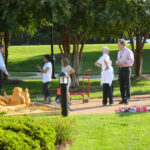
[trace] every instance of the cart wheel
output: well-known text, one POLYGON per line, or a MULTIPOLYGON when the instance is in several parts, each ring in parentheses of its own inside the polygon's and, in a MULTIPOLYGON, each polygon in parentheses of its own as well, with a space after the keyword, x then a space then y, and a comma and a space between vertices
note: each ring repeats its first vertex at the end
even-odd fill
POLYGON ((84 99, 83 102, 83 104, 86 103, 90 102, 89 101, 89 99, 84 99))
POLYGON ((56 103, 59 104, 61 102, 60 97, 60 95, 57 95, 55 99, 56 103))

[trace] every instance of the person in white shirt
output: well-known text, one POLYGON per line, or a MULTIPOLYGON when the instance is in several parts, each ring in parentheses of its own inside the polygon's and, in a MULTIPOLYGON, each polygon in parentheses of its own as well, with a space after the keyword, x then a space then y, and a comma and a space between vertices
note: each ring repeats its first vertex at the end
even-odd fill
POLYGON ((5 73, 8 78, 9 76, 9 74, 6 68, 2 54, 3 52, 4 54, 4 46, 2 45, 0 45, 0 92, 1 94, 2 84, 2 72, 4 72, 5 73))
POLYGON ((51 61, 50 55, 45 55, 44 57, 44 61, 45 63, 43 67, 43 70, 38 64, 37 66, 39 70, 43 73, 43 91, 44 99, 44 103, 51 103, 50 95, 50 91, 49 84, 51 82, 52 78, 52 65, 50 61, 51 61))
POLYGON ((95 63, 96 66, 100 68, 101 68, 101 84, 103 87, 103 104, 104 106, 107 105, 107 99, 109 96, 109 104, 112 105, 113 105, 113 85, 114 73, 112 65, 112 61, 110 60, 109 53, 109 49, 108 47, 104 47, 102 48, 103 54, 95 63))
POLYGON ((68 105, 71 105, 70 100, 70 95, 69 90, 71 83, 71 79, 70 75, 74 74, 75 72, 75 71, 69 64, 69 60, 65 57, 63 57, 61 61, 62 67, 61 71, 64 72, 66 72, 68 75, 68 86, 67 84, 68 95, 67 100, 68 98, 68 105))

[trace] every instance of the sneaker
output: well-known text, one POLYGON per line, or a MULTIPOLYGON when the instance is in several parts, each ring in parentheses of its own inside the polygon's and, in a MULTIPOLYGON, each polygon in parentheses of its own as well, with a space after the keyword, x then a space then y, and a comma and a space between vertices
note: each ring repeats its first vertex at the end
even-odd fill
POLYGON ((108 105, 113 106, 114 106, 114 103, 112 103, 108 105))
POLYGON ((103 106, 107 106, 107 104, 103 104, 103 106))
POLYGON ((126 100, 125 103, 127 106, 129 104, 129 100, 126 100))
POLYGON ((71 106, 71 103, 68 103, 68 106, 71 106))
POLYGON ((125 104, 125 102, 126 101, 122 100, 118 103, 121 104, 125 104))

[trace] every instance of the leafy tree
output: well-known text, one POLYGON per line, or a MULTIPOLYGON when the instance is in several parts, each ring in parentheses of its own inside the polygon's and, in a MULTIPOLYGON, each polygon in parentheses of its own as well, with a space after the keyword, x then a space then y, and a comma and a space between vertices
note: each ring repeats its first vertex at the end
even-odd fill
POLYGON ((120 37, 120 36, 123 32, 125 36, 130 39, 131 48, 135 54, 135 73, 137 76, 141 75, 142 71, 142 62, 143 48, 146 40, 149 36, 150 32, 150 25, 149 27, 150 21, 150 2, 147 0, 109 0, 111 1, 107 1, 105 10, 102 13, 107 19, 106 23, 105 21, 104 33, 116 38, 120 37), (133 39, 134 35, 136 38, 136 47, 135 47, 133 39))
POLYGON ((8 66, 8 49, 9 45, 10 37, 12 33, 16 33, 20 31, 28 32, 33 33, 33 32, 35 28, 35 23, 32 19, 32 9, 34 8, 30 0, 23 1, 17 0, 13 0, 9 1, 5 0, 1 0, 0 3, 0 15, 1 13, 0 20, 0 31, 3 32, 3 39, 5 47, 5 53, 4 58, 5 56, 5 63, 7 68, 8 66))
MULTIPOLYGON (((94 22, 94 6, 92 1, 90 0, 77 0, 79 1, 73 0, 64 0, 60 1, 56 0, 53 0, 53 3, 49 2, 49 5, 44 5, 45 9, 50 13, 44 12, 47 14, 41 14, 40 21, 38 21, 41 27, 51 33, 51 22, 53 22, 54 30, 54 36, 57 41, 61 53, 69 59, 73 66, 76 72, 73 76, 73 86, 78 86, 79 84, 79 79, 80 69, 82 58, 82 53, 83 51, 86 38, 89 36, 91 29, 93 29, 92 26, 94 22), (70 46, 73 45, 72 47, 70 46)), ((39 16, 37 19, 39 20, 39 16)))

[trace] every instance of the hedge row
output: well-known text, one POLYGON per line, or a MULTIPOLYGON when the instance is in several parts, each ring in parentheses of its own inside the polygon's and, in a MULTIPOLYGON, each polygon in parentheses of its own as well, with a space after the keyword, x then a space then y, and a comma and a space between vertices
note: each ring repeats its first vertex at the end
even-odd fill
POLYGON ((60 117, 32 117, 25 117, 21 116, 23 117, 0 117, 0 150, 53 150, 55 149, 55 145, 60 144, 60 143, 73 140, 73 136, 76 130, 75 131, 74 121, 69 119, 64 119, 60 117), (69 124, 72 122, 74 124, 69 124))

